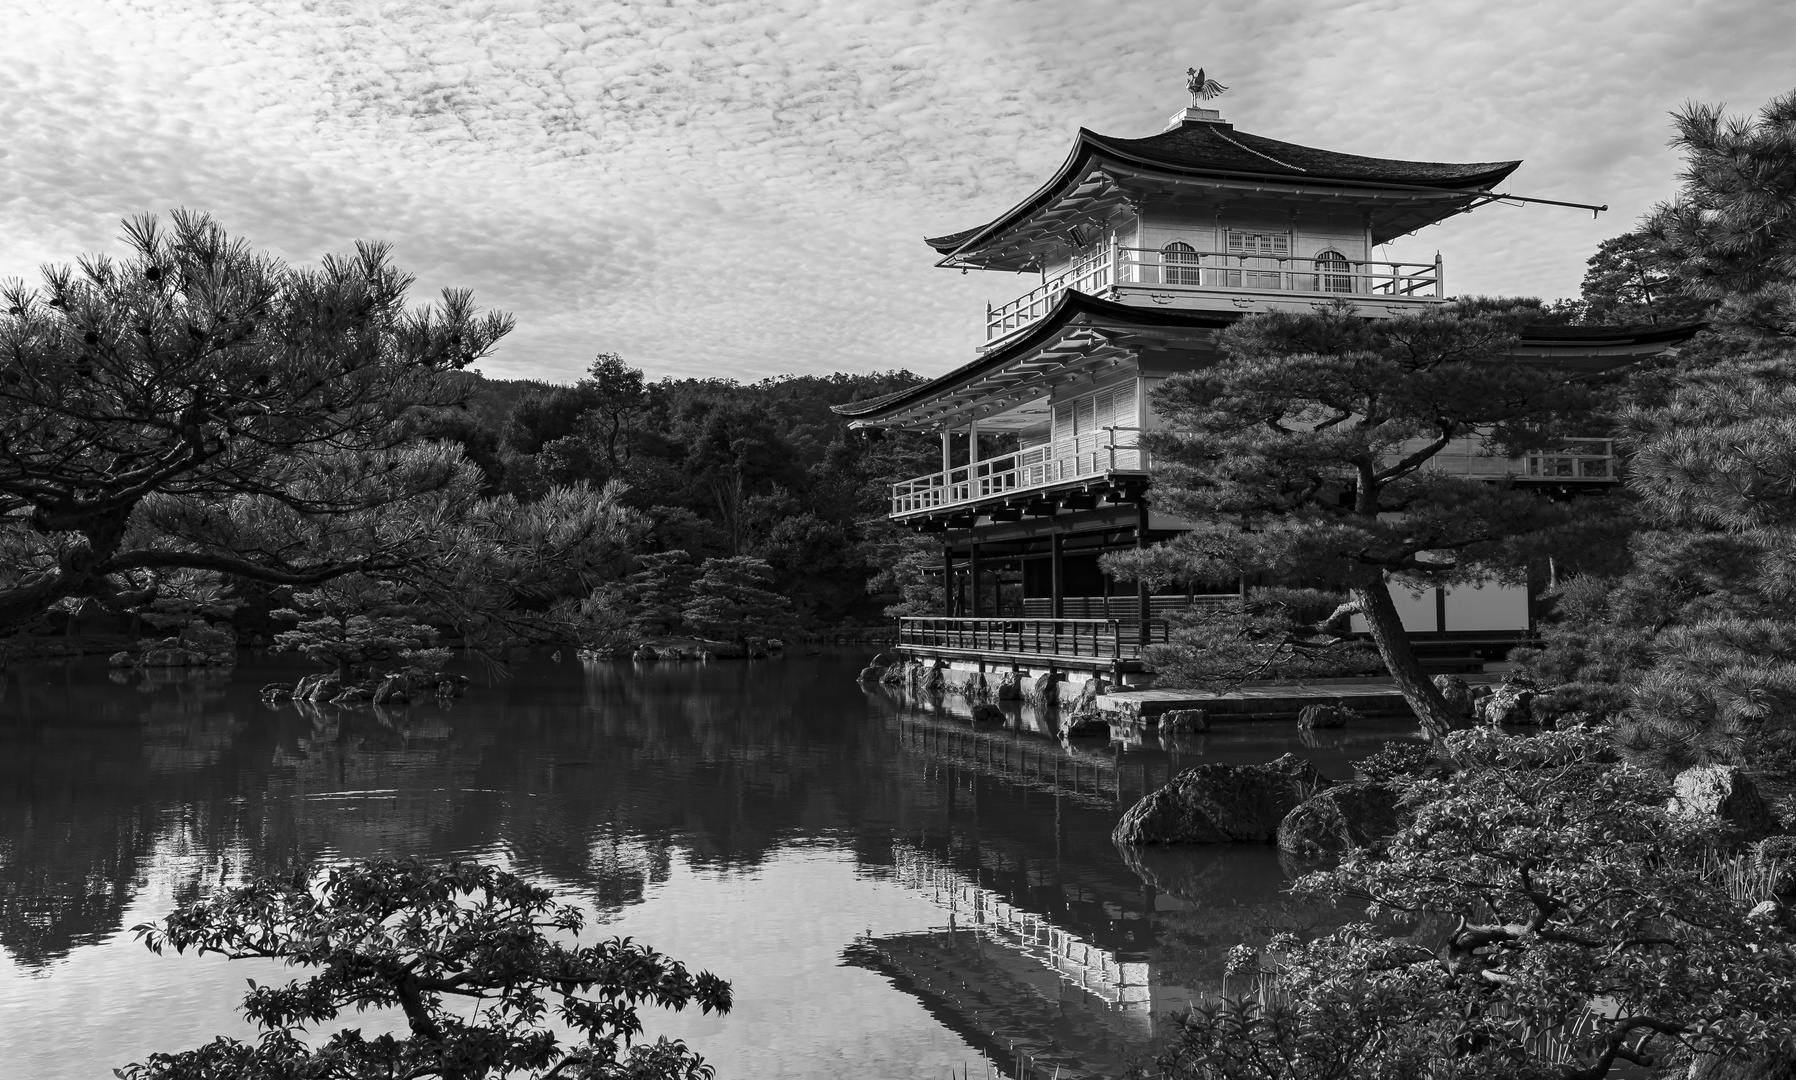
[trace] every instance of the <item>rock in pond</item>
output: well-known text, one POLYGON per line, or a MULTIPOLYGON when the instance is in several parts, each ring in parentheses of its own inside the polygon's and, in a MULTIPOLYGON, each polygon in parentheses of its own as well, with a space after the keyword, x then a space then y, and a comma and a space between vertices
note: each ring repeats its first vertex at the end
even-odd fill
POLYGON ((1001 675, 995 691, 997 701, 1019 701, 1024 699, 1024 677, 1022 673, 1015 671, 1007 671, 1001 675))
POLYGON ((263 686, 258 694, 265 703, 271 703, 292 699, 294 695, 294 684, 282 682, 271 682, 263 686))
POLYGON ((1320 790, 1332 786, 1309 762, 1288 753, 1264 765, 1203 764, 1180 774, 1165 786, 1147 795, 1124 814, 1112 835, 1118 845, 1239 842, 1268 844, 1276 839, 1282 822, 1293 809, 1320 790))
POLYGON ((1003 712, 996 704, 982 703, 975 706, 972 711, 971 718, 976 723, 1004 723, 1008 720, 1003 712))
POLYGON ((408 701, 410 693, 409 679, 402 675, 388 675, 382 679, 374 691, 371 700, 376 704, 402 703, 408 701))
POLYGON ((1209 726, 1206 711, 1198 709, 1181 709, 1168 711, 1160 716, 1158 722, 1159 733, 1163 736, 1176 736, 1206 732, 1209 726))
POLYGON ((1362 719, 1357 713, 1345 707, 1332 704, 1316 704, 1303 707, 1298 714, 1298 728, 1303 729, 1343 728, 1350 722, 1362 719))
POLYGON ((1402 814, 1395 793, 1382 785, 1360 780, 1340 784, 1324 789, 1291 810, 1278 827, 1277 841, 1281 850, 1306 859, 1317 858, 1388 838, 1402 826, 1402 814))

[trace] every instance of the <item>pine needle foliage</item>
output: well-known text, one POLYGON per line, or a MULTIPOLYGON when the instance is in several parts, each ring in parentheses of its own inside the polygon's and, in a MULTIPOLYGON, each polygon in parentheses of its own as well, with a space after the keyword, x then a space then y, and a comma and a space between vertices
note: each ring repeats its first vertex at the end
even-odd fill
POLYGON ((712 1069, 682 1043, 663 1039, 639 1045, 641 1005, 727 1014, 732 1004, 729 984, 625 938, 579 944, 584 916, 543 889, 488 864, 378 860, 298 871, 285 880, 268 878, 183 904, 164 921, 133 928, 150 950, 276 961, 311 973, 276 986, 250 981, 241 1012, 262 1032, 254 1044, 223 1037, 193 1050, 158 1054, 115 1071, 122 1080, 390 1080, 395 1077, 437 1080, 710 1080, 712 1069), (400 1033, 369 1037, 353 1026, 312 1041, 307 1032, 375 1010, 402 1016, 400 1033), (551 1025, 551 1017, 575 1037, 565 1043, 551 1025))

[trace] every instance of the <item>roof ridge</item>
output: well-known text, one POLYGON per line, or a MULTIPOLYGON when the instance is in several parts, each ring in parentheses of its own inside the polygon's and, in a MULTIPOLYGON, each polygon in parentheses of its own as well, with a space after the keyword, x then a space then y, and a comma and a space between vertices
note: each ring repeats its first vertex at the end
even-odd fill
POLYGON ((1222 131, 1215 131, 1215 135, 1240 149, 1272 162, 1277 165, 1302 173, 1307 174, 1309 170, 1290 164, 1263 152, 1256 150, 1237 141, 1222 131))

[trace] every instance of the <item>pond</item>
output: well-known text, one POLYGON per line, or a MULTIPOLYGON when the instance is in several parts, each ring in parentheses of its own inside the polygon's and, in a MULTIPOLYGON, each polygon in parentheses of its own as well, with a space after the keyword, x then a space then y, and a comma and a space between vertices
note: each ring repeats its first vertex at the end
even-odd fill
POLYGON ((1339 917, 1282 896, 1290 870, 1269 847, 1211 847, 1125 858, 1108 839, 1121 810, 1174 771, 1205 761, 1256 762, 1295 751, 1334 777, 1404 729, 1395 724, 1301 734, 1289 722, 1227 726, 1173 748, 1087 740, 1065 751, 1027 709, 1012 707, 1006 728, 970 724, 964 708, 854 683, 870 649, 751 662, 669 665, 534 659, 500 674, 467 668, 475 684, 466 698, 385 709, 261 704, 258 686, 301 673, 295 664, 248 655, 235 670, 118 676, 92 660, 16 667, 0 674, 0 1054, 7 1074, 41 1079, 107 1076, 126 1061, 250 1031, 233 1011, 247 979, 269 974, 241 963, 148 953, 129 928, 256 869, 311 859, 474 856, 501 861, 587 908, 600 933, 631 936, 733 982, 737 1007, 726 1017, 651 1012, 649 1032, 688 1039, 725 1078, 940 1078, 948 1075, 1113 1076, 1192 995, 1220 989, 1224 951, 1244 938, 1329 924, 1339 917))

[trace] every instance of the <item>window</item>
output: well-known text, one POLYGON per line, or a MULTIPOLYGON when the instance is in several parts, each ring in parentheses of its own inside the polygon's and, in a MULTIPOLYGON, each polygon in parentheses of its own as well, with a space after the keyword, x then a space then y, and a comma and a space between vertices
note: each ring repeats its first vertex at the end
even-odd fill
POLYGON ((1182 241, 1175 241, 1162 247, 1162 261, 1164 266, 1165 284, 1200 286, 1201 273, 1198 268, 1199 258, 1195 249, 1190 245, 1182 241))
POLYGON ((1350 265, 1344 255, 1331 249, 1320 252, 1315 259, 1315 266, 1319 272, 1319 290, 1326 292, 1345 293, 1353 291, 1353 282, 1350 273, 1350 265))
POLYGON ((1261 232, 1227 229, 1228 252, 1233 255, 1285 256, 1290 253, 1290 234, 1282 232, 1261 232))

